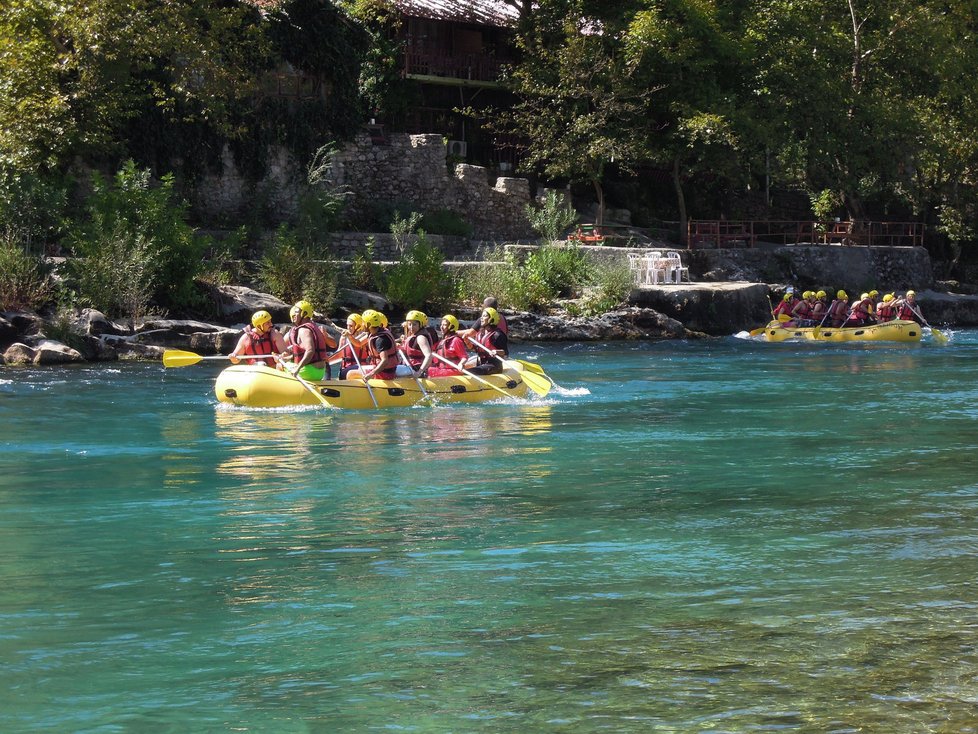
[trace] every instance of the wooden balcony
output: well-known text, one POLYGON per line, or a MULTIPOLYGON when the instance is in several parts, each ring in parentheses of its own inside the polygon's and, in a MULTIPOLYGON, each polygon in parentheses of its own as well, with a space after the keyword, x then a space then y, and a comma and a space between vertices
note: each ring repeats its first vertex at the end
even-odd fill
POLYGON ((493 56, 482 54, 453 55, 419 51, 408 51, 404 53, 403 73, 405 77, 430 83, 463 86, 502 87, 499 79, 502 65, 506 63, 493 56))

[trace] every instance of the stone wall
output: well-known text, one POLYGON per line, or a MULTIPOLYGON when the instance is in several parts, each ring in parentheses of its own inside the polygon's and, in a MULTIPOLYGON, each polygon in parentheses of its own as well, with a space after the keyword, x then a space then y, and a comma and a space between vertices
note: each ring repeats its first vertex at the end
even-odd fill
POLYGON ((375 145, 369 135, 362 134, 336 154, 333 158, 335 183, 349 187, 351 194, 346 206, 353 215, 368 214, 377 203, 409 202, 418 211, 450 210, 472 225, 475 238, 522 239, 533 235, 525 214, 525 206, 531 202, 529 183, 526 179, 499 177, 491 186, 487 168, 460 164, 451 175, 446 166, 446 148, 441 135, 390 134, 385 145, 375 145))
POLYGON ((222 153, 222 170, 220 174, 207 174, 196 184, 191 194, 192 203, 195 209, 210 219, 224 220, 253 219, 249 212, 260 206, 270 220, 278 222, 289 221, 297 212, 299 196, 305 181, 305 172, 284 148, 274 147, 269 150, 266 175, 258 182, 249 181, 238 168, 230 150, 226 145, 222 153))

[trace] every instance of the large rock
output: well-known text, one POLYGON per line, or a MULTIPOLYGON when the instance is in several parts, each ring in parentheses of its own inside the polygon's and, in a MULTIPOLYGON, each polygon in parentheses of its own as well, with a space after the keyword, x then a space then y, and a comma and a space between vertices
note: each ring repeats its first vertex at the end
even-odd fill
POLYGON ((92 308, 85 308, 71 317, 71 327, 79 333, 96 337, 107 334, 116 335, 127 335, 132 333, 128 326, 112 321, 101 312, 92 308))
POLYGON ((632 293, 631 302, 646 306, 680 322, 688 329, 714 335, 732 334, 744 329, 765 324, 770 319, 769 290, 767 285, 760 283, 742 283, 704 284, 695 283, 676 286, 653 287, 637 289, 632 293))
POLYGON ((356 289, 340 288, 336 304, 350 312, 359 313, 368 309, 373 309, 386 314, 391 310, 392 306, 388 300, 381 295, 376 293, 356 289))
MULTIPOLYGON (((137 326, 137 334, 126 342, 130 344, 140 344, 174 348, 200 352, 204 354, 217 354, 230 352, 236 344, 240 335, 240 330, 193 320, 162 320, 148 320, 137 326)), ((125 358, 121 353, 119 358, 125 358)))
POLYGON ((10 365, 23 365, 32 364, 36 353, 34 348, 24 343, 15 342, 6 349, 3 355, 3 363, 10 365))
POLYGON ((84 362, 85 358, 80 352, 73 348, 57 341, 45 339, 40 342, 34 349, 34 354, 33 363, 37 365, 51 365, 84 362))
POLYGON ((917 291, 916 299, 923 315, 929 323, 935 326, 939 326, 948 324, 956 326, 973 326, 978 325, 978 295, 936 292, 928 290, 926 291, 917 291))
POLYGON ((268 311, 276 322, 289 321, 289 309, 292 305, 268 293, 264 293, 237 285, 215 285, 203 284, 213 301, 221 322, 225 324, 236 324, 244 322, 250 322, 252 314, 256 311, 268 311))
POLYGON ((515 341, 596 341, 656 339, 693 337, 699 335, 686 330, 682 324, 651 309, 634 307, 626 308, 594 317, 574 317, 539 315, 522 312, 506 314, 510 337, 515 341))

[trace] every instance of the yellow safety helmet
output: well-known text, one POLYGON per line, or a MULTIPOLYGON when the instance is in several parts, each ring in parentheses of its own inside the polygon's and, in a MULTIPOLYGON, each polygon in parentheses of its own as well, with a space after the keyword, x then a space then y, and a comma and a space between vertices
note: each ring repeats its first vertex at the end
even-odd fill
POLYGON ((848 297, 847 293, 843 290, 839 290, 836 295, 837 299, 847 299, 848 297))
POLYGON ((372 309, 368 309, 362 313, 361 317, 364 325, 373 328, 378 328, 384 326, 386 323, 386 317, 381 313, 372 309))
POLYGON ((894 300, 894 294, 890 293, 884 295, 882 299, 884 303, 886 303, 894 300))
POLYGON ((870 297, 868 293, 862 293, 860 297, 860 300, 865 300, 869 298, 870 297))
POLYGON ((815 295, 819 299, 827 297, 827 293, 823 290, 819 290, 815 295))
POLYGON ((814 292, 809 290, 803 292, 803 297, 804 299, 808 299, 814 296, 814 292))
POLYGON ((252 315, 251 322, 253 327, 258 328, 272 321, 272 316, 267 310, 259 310, 252 315))
POLYGON ((301 314, 303 318, 312 319, 314 312, 313 306, 306 300, 300 300, 294 304, 290 310, 290 318, 294 319, 296 315, 301 314))
POLYGON ((447 322, 450 328, 449 330, 453 332, 459 330, 459 321, 453 314, 447 314, 442 317, 442 322, 447 322))
POLYGON ((361 328, 363 325, 363 320, 360 314, 356 313, 352 313, 348 315, 346 320, 348 325, 352 324, 355 328, 361 328))
POLYGON ((789 292, 784 295, 782 300, 785 302, 788 302, 792 300, 792 293, 789 292))
POLYGON ((417 321, 423 327, 428 325, 428 318, 426 314, 417 310, 411 310, 406 314, 405 319, 407 321, 417 321))
POLYGON ((914 290, 909 290, 906 292, 906 296, 910 297, 911 296, 915 296, 916 295, 914 290))
POLYGON ((871 298, 875 298, 879 296, 879 292, 878 291, 874 289, 869 291, 868 296, 871 298))
POLYGON ((489 323, 494 325, 498 325, 500 321, 500 316, 497 310, 491 307, 486 307, 482 313, 488 315, 489 319, 489 323))

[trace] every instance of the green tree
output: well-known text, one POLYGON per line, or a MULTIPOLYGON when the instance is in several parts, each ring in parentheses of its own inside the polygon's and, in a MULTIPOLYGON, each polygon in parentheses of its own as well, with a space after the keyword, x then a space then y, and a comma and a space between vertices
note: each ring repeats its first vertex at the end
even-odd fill
POLYGON ((614 17, 602 20, 586 14, 582 2, 545 2, 526 20, 518 42, 524 60, 511 71, 510 83, 520 99, 511 110, 501 112, 495 127, 519 135, 526 140, 523 167, 530 170, 538 167, 549 177, 590 184, 594 189, 598 204, 598 223, 603 219, 604 205, 603 179, 607 166, 613 163, 625 169, 647 158, 644 139, 634 131, 643 127, 655 89, 638 82, 620 49, 620 20, 614 17))

